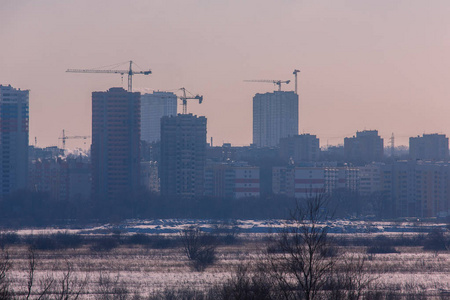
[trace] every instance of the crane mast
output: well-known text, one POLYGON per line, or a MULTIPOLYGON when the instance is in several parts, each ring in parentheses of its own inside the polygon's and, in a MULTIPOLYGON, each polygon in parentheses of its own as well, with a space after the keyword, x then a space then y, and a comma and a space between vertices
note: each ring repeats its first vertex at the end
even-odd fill
POLYGON ((187 90, 183 87, 178 90, 180 90, 184 93, 183 94, 182 96, 178 96, 179 99, 182 100, 183 110, 182 109, 182 114, 187 114, 187 100, 190 99, 195 99, 199 100, 199 104, 201 104, 203 100, 203 96, 198 95, 194 96, 187 96, 186 93, 187 90))
POLYGON ((132 67, 133 63, 130 59, 129 64, 129 69, 127 70, 113 70, 91 69, 67 69, 66 72, 75 73, 98 73, 117 74, 121 74, 122 76, 127 73, 128 77, 128 92, 132 92, 132 79, 133 75, 147 75, 152 74, 152 70, 140 71, 133 71, 132 67))
POLYGON ((89 136, 68 136, 65 134, 65 130, 63 129, 61 137, 59 139, 63 140, 62 141, 63 150, 65 150, 66 142, 67 139, 87 139, 91 137, 89 136))
POLYGON ((299 95, 298 94, 297 85, 297 73, 298 73, 301 71, 296 69, 293 71, 293 73, 295 77, 295 94, 299 95))

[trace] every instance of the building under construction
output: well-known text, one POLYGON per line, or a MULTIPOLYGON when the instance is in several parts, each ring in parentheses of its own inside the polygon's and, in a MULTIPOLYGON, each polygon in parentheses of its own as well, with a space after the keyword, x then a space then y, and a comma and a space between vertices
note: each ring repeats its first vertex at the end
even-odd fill
POLYGON ((253 144, 259 147, 273 147, 279 145, 280 139, 290 136, 298 135, 298 95, 292 91, 275 91, 271 93, 256 94, 253 99, 253 144))

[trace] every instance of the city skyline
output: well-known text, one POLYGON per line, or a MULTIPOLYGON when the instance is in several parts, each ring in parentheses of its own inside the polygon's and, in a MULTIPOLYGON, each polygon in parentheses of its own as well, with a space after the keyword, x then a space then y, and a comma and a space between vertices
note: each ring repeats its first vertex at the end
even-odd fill
MULTIPOLYGON (((266 83, 244 83, 245 79, 268 79, 293 80, 292 70, 299 69, 299 132, 317 135, 323 145, 343 144, 344 137, 353 136, 356 131, 377 129, 386 142, 394 131, 397 145, 407 145, 410 137, 428 133, 450 133, 446 112, 450 107, 445 100, 450 91, 445 80, 450 77, 448 53, 450 49, 447 15, 450 11, 450 3, 435 0, 432 4, 415 1, 361 3, 357 1, 310 3, 284 1, 275 5, 270 1, 212 3, 201 1, 152 2, 140 1, 124 4, 117 1, 69 1, 62 3, 55 1, 28 2, 24 1, 4 1, 0 15, 0 38, 6 42, 0 51, 0 84, 30 90, 30 144, 36 136, 39 147, 57 145, 62 129, 73 135, 88 135, 90 131, 90 96, 93 91, 105 91, 112 87, 124 86, 119 75, 97 74, 65 74, 66 68, 94 68, 132 59, 144 70, 150 68, 154 74, 134 78, 135 90, 171 90, 185 86, 195 93, 204 95, 204 104, 191 103, 188 112, 208 117, 208 142, 212 135, 216 146, 228 141, 235 145, 249 145, 252 139, 252 98, 257 93, 273 92, 276 88, 266 83)), ((70 141, 68 147, 79 146, 89 148, 83 141, 70 141)), ((292 82, 282 90, 294 90, 292 82)))

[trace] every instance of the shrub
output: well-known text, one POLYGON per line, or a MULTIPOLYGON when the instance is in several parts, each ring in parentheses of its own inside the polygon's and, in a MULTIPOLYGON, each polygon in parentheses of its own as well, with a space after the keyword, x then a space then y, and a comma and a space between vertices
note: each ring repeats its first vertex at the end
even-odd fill
POLYGON ((58 249, 58 244, 57 246, 56 240, 47 235, 38 235, 40 236, 31 237, 29 241, 31 248, 38 250, 54 250, 58 249))
POLYGON ((81 246, 83 242, 83 238, 79 235, 75 234, 70 234, 66 232, 62 233, 57 233, 54 238, 59 248, 65 249, 66 248, 72 248, 74 249, 81 246))
POLYGON ((165 249, 172 248, 176 247, 180 245, 180 241, 172 238, 168 238, 159 236, 156 236, 151 239, 151 245, 150 245, 152 249, 165 249))
POLYGON ((128 244, 135 245, 147 245, 151 243, 151 240, 149 236, 145 234, 141 233, 137 233, 130 236, 126 239, 126 243, 128 244))
POLYGON ((1 233, 0 236, 0 246, 1 250, 4 250, 4 247, 8 245, 15 244, 19 242, 20 242, 20 238, 17 233, 9 232, 7 233, 1 233))
POLYGON ((247 267, 243 266, 239 266, 235 274, 220 287, 216 288, 215 296, 210 290, 210 299, 257 299, 262 300, 275 298, 273 294, 275 289, 275 282, 266 274, 265 270, 259 270, 254 273, 249 273, 247 267))
POLYGON ((202 271, 208 266, 214 264, 216 257, 216 239, 209 234, 203 232, 197 227, 191 227, 182 231, 181 236, 184 248, 184 251, 188 258, 192 263, 193 268, 197 271, 202 271))
POLYGON ((218 240, 221 244, 228 245, 232 245, 237 243, 240 231, 239 227, 236 222, 232 222, 225 220, 227 221, 222 221, 215 225, 213 229, 212 233, 218 240))
POLYGON ((437 251, 444 251, 448 249, 447 245, 447 241, 442 230, 435 228, 426 236, 425 240, 425 244, 423 248, 424 250, 437 251))
POLYGON ((196 300, 217 299, 216 297, 212 298, 213 297, 206 297, 204 291, 188 288, 184 288, 170 289, 166 288, 164 291, 158 292, 148 298, 150 300, 176 300, 180 299, 185 300, 196 300))
POLYGON ((391 246, 385 245, 381 245, 379 246, 372 246, 367 248, 367 253, 370 254, 380 254, 397 253, 401 253, 395 249, 396 248, 391 246))
POLYGON ((328 247, 321 249, 321 255, 324 257, 332 258, 333 257, 337 257, 339 253, 339 251, 337 247, 331 244, 328 247))
POLYGON ((104 237, 95 241, 95 243, 91 246, 91 250, 94 251, 101 252, 105 251, 109 251, 117 247, 119 244, 118 240, 116 238, 108 237, 104 237))

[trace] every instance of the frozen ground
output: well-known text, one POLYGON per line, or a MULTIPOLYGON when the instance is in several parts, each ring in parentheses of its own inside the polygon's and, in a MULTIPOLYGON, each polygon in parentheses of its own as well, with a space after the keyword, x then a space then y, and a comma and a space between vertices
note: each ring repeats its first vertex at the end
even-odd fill
MULTIPOLYGON (((37 270, 36 277, 38 283, 47 277, 62 278, 69 264, 73 270, 72 276, 79 282, 86 281, 85 294, 81 299, 96 299, 96 293, 99 293, 98 283, 101 276, 110 278, 112 282, 116 281, 131 291, 138 291, 142 295, 148 295, 159 291, 186 288, 207 289, 230 278, 238 266, 263 262, 266 242, 253 240, 242 244, 218 247, 218 262, 203 272, 192 271, 186 258, 181 248, 163 249, 149 249, 139 246, 121 246, 108 252, 93 252, 87 247, 57 251, 39 251, 36 256, 37 262, 37 270)), ((423 252, 420 247, 399 247, 400 254, 377 254, 368 256, 365 266, 367 274, 374 279, 373 285, 374 289, 389 290, 403 293, 420 292, 437 295, 444 291, 450 291, 450 254, 423 252)), ((12 280, 15 291, 25 291, 27 276, 27 249, 23 246, 16 246, 9 249, 10 256, 13 264, 12 280)), ((354 247, 343 250, 351 253, 364 253, 365 247, 354 247)), ((40 289, 39 284, 35 290, 40 289)))
MULTIPOLYGON (((235 227, 241 233, 272 233, 290 225, 284 220, 230 220, 226 221, 210 220, 180 219, 157 219, 153 220, 128 220, 124 222, 116 224, 106 224, 81 228, 55 228, 33 229, 23 229, 16 232, 19 234, 43 234, 61 232, 88 234, 106 234, 110 233, 114 230, 119 230, 122 234, 133 233, 168 234, 177 233, 184 228, 195 225, 200 226, 202 230, 209 231, 218 226, 230 228, 235 227)), ((336 234, 354 234, 375 233, 394 234, 417 233, 429 232, 432 228, 439 227, 447 230, 447 224, 443 223, 409 222, 381 222, 341 220, 333 220, 322 224, 329 227, 329 232, 336 234)))
MULTIPOLYGON (((190 269, 189 264, 181 248, 162 249, 151 249, 144 246, 123 245, 108 252, 93 252, 88 245, 78 249, 74 249, 37 252, 37 277, 39 282, 50 276, 57 278, 62 277, 69 264, 73 269, 72 275, 87 282, 83 299, 96 299, 100 277, 109 277, 111 282, 125 285, 129 291, 136 291, 145 296, 165 289, 190 288, 207 289, 230 278, 239 265, 259 263, 259 259, 263 258, 267 244, 263 237, 282 229, 287 224, 281 220, 237 220, 225 222, 210 220, 169 220, 131 220, 118 224, 106 224, 82 228, 63 228, 23 229, 16 232, 21 235, 53 234, 59 232, 76 233, 86 235, 97 235, 117 233, 128 235, 135 233, 147 233, 153 235, 177 235, 181 229, 194 225, 200 226, 205 231, 210 231, 216 228, 236 229, 245 242, 238 244, 218 247, 218 262, 203 272, 195 272, 190 269)), ((387 289, 403 293, 418 292, 436 295, 450 291, 450 252, 424 252, 421 247, 397 247, 399 254, 375 254, 367 256, 366 271, 374 280, 374 288, 387 289)), ((441 223, 401 222, 373 222, 339 220, 322 224, 334 235, 357 236, 400 235, 413 235, 422 234, 436 227, 447 229, 447 224, 441 223)), ((12 280, 15 290, 20 291, 26 287, 27 253, 26 246, 12 246, 8 249, 13 265, 12 280)), ((366 254, 366 247, 348 247, 340 250, 350 253, 366 254)))

